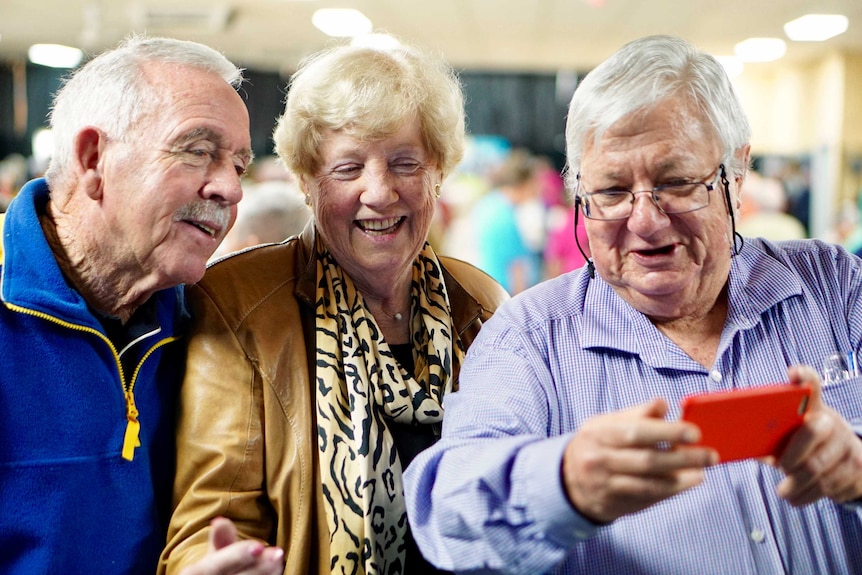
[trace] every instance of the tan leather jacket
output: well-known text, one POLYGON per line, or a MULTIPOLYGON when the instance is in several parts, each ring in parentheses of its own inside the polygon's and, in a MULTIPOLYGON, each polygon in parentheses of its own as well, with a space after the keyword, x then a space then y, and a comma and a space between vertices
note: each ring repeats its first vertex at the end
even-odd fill
MULTIPOLYGON (((329 574, 328 534, 323 513, 314 410, 314 300, 316 267, 313 258, 313 225, 300 235, 280 244, 256 248, 218 262, 208 270, 203 280, 188 293, 196 324, 190 340, 187 371, 181 394, 175 491, 176 506, 159 572, 178 573, 181 567, 200 559, 207 550, 208 523, 217 516, 233 519, 243 537, 254 537, 284 548, 287 575, 329 574)), ((466 349, 473 340, 482 324, 508 295, 492 278, 469 264, 440 256, 455 327, 466 349)))

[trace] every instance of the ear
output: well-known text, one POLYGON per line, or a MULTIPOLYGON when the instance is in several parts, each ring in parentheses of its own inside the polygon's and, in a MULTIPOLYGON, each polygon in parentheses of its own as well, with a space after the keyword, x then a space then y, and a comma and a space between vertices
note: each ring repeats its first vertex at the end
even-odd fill
POLYGON ((311 188, 307 175, 303 174, 297 180, 297 184, 300 190, 304 197, 305 204, 309 207, 312 208, 312 202, 309 189, 311 188))
POLYGON ((734 178, 736 184, 735 203, 737 211, 741 208, 741 204, 742 186, 748 171, 750 163, 750 144, 746 144, 735 151, 734 156, 739 162, 739 165, 743 166, 743 171, 734 178))
POLYGON ((734 154, 735 159, 738 160, 739 164, 743 166, 743 172, 735 178, 738 186, 741 186, 749 167, 750 161, 750 151, 751 147, 750 144, 746 144, 735 151, 734 154))
POLYGON ((107 139, 102 131, 94 127, 85 127, 79 131, 75 138, 73 153, 73 166, 78 176, 78 180, 89 197, 93 199, 100 199, 102 191, 102 177, 100 164, 107 139))

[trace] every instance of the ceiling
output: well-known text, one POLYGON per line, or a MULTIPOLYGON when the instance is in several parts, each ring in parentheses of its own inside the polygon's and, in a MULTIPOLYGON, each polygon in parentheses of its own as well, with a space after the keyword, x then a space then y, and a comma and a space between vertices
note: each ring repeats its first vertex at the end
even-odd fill
POLYGON ((588 70, 627 41, 646 34, 667 33, 681 35, 714 55, 731 55, 735 43, 752 36, 783 36, 783 23, 807 13, 843 13, 851 19, 847 33, 822 43, 789 43, 784 62, 813 60, 832 50, 862 53, 862 0, 587 0, 0 0, 0 60, 21 59, 31 43, 58 43, 77 46, 92 54, 113 45, 132 31, 197 40, 221 50, 238 65, 259 70, 291 72, 302 57, 327 45, 331 40, 311 25, 311 15, 317 8, 356 7, 372 20, 376 29, 393 33, 402 39, 440 51, 452 65, 461 69, 523 71, 588 70))

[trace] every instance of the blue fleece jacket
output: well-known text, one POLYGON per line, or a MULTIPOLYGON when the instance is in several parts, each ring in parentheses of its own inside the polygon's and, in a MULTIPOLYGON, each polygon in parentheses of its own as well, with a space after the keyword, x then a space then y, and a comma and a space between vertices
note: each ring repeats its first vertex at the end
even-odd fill
POLYGON ((99 574, 154 573, 170 513, 170 494, 174 464, 173 437, 175 394, 181 376, 183 346, 179 339, 188 322, 182 286, 153 295, 158 328, 121 352, 112 345, 96 316, 79 294, 67 284, 46 241, 38 220, 48 201, 49 189, 41 178, 28 183, 8 207, 3 230, 3 262, 0 272, 0 453, 0 574, 75 573, 99 574), (122 365, 136 367, 125 374, 122 365), (135 438, 135 420, 141 428, 135 438))

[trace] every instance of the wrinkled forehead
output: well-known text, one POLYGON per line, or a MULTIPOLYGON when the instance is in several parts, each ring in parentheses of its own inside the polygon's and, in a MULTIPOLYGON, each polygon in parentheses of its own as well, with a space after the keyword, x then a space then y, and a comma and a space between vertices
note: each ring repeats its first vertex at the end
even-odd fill
POLYGON ((626 152, 634 158, 650 153, 656 155, 656 160, 663 161, 662 156, 683 156, 700 155, 707 156, 711 161, 719 159, 722 147, 718 134, 705 112, 690 99, 674 97, 663 100, 653 105, 645 106, 624 115, 614 122, 595 126, 586 133, 581 151, 579 171, 583 172, 588 164, 600 161, 610 155, 619 156, 626 152))

